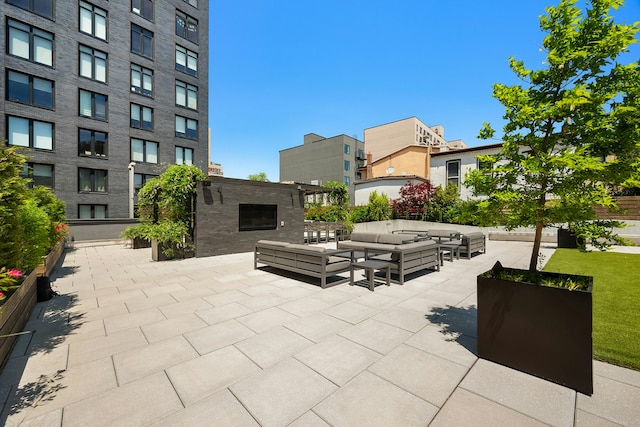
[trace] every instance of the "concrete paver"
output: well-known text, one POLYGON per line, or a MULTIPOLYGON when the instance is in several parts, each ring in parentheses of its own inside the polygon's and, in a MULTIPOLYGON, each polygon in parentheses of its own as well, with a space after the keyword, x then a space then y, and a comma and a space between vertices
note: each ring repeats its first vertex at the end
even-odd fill
MULTIPOLYGON (((404 285, 378 286, 373 293, 365 287, 340 284, 327 289, 264 269, 253 270, 253 253, 156 263, 150 261, 150 249, 132 250, 116 244, 80 245, 66 253, 63 265, 54 273, 53 286, 62 295, 37 305, 11 355, 0 376, 0 423, 12 426, 136 425, 237 425, 241 426, 412 425, 552 425, 556 426, 637 425, 640 415, 640 373, 594 361, 594 394, 590 397, 476 357, 476 275, 490 268, 499 259, 505 266, 527 267, 532 243, 489 240, 487 254, 445 263, 440 271, 416 275, 404 285)), ((542 250, 547 259, 556 247, 547 244, 542 250)))

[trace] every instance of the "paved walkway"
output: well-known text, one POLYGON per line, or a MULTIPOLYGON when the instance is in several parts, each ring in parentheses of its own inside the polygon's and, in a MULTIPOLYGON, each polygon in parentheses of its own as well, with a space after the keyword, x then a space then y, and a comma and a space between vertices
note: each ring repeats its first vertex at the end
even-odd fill
MULTIPOLYGON (((536 425, 579 426, 640 425, 640 373, 594 361, 594 393, 592 397, 475 357, 476 275, 492 266, 498 258, 505 266, 526 267, 531 243, 490 241, 487 254, 444 264, 441 272, 420 275, 404 285, 378 286, 373 293, 364 286, 339 285, 326 289, 254 268, 251 253, 158 263, 150 262, 150 249, 130 250, 118 245, 79 246, 67 253, 62 267, 57 271, 54 286, 62 295, 37 305, 25 330, 34 332, 22 336, 0 378, 0 403, 4 403, 0 424, 28 426, 140 426, 215 425, 226 426, 457 426, 536 425)), ((548 257, 554 248, 543 249, 548 257)))

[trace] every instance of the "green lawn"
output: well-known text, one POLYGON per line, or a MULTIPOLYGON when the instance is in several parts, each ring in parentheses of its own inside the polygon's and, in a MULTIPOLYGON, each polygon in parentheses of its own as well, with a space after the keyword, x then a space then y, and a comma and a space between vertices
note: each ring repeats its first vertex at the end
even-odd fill
POLYGON ((640 255, 608 252, 581 252, 575 249, 557 249, 544 268, 545 271, 594 276, 593 295, 593 342, 594 358, 617 365, 640 370, 640 255))

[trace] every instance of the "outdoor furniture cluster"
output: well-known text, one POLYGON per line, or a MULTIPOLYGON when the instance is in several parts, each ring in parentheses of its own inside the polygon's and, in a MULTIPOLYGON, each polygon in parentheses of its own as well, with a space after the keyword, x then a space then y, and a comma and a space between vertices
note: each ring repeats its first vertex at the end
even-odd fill
POLYGON ((390 263, 391 273, 397 275, 397 283, 404 284, 406 275, 415 272, 430 268, 440 271, 440 250, 436 241, 411 234, 371 233, 355 232, 351 234, 351 240, 336 242, 339 249, 351 249, 364 252, 364 258, 386 261, 390 263))
POLYGON ((310 243, 313 241, 319 243, 323 241, 328 242, 332 239, 335 239, 336 241, 343 240, 348 234, 345 229, 344 224, 340 222, 335 222, 313 221, 305 220, 304 225, 304 233, 306 241, 310 243))
MULTIPOLYGON (((320 278, 320 286, 324 289, 327 285, 327 279, 340 273, 350 272, 352 260, 352 250, 327 249, 323 247, 277 241, 261 240, 256 243, 254 254, 254 269, 258 269, 258 264, 261 264, 313 277, 320 278)), ((349 278, 341 277, 330 283, 335 284, 346 282, 349 278)))

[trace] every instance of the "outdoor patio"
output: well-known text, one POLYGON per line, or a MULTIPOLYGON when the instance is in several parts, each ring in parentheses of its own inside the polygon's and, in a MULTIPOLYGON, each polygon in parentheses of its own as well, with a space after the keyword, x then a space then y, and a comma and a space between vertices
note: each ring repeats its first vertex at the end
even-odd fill
MULTIPOLYGON (((476 315, 476 276, 499 260, 506 266, 527 267, 532 243, 508 241, 488 241, 488 253, 445 263, 440 272, 419 273, 404 285, 378 286, 371 293, 363 280, 353 287, 343 283, 326 289, 268 269, 253 270, 253 252, 157 263, 151 261, 150 249, 132 250, 119 245, 82 244, 67 252, 63 265, 54 275, 53 287, 62 295, 37 305, 0 378, 1 425, 91 426, 138 425, 302 426, 549 425, 564 426, 637 425, 640 418, 640 373, 594 361, 594 393, 592 397, 475 357, 476 315)), ((546 259, 553 253, 554 245, 543 248, 546 259)))

